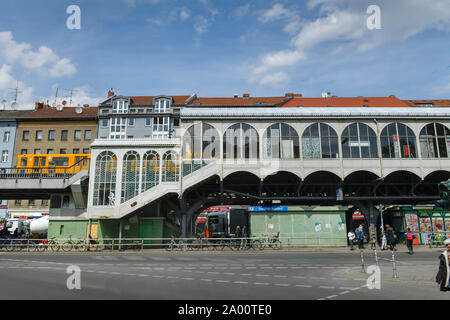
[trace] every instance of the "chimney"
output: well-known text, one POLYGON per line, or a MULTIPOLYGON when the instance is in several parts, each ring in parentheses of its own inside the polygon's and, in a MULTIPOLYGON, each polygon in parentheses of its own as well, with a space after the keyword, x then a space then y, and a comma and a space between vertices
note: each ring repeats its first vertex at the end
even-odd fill
POLYGON ((44 108, 44 104, 39 102, 36 102, 35 105, 35 110, 43 109, 44 108))
POLYGON ((244 93, 243 96, 243 98, 249 98, 250 96, 250 94, 248 93, 244 93))
POLYGON ((236 92, 234 95, 234 98, 238 98, 239 96, 236 92))
POLYGON ((300 93, 296 94, 294 94, 294 97, 302 97, 304 96, 300 93))
POLYGON ((286 98, 290 98, 294 97, 294 94, 292 93, 286 93, 285 96, 286 98))
POLYGON ((108 98, 109 98, 115 95, 114 90, 113 92, 113 88, 110 88, 112 89, 108 91, 108 98))

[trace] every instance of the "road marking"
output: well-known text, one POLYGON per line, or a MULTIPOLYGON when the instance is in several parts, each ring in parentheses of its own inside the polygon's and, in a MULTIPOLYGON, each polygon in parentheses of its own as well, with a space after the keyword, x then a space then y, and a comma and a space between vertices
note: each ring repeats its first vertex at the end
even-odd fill
POLYGON ((182 278, 180 279, 187 280, 194 280, 194 278, 182 278))
POLYGON ((296 286, 296 287, 311 288, 312 288, 312 285, 303 285, 299 284, 294 286, 296 286))
POLYGON ((319 288, 324 289, 334 289, 337 287, 331 286, 319 286, 319 288))
POLYGON ((290 285, 288 284, 273 284, 276 286, 282 286, 285 287, 290 285))
POLYGON ((344 291, 338 294, 343 295, 348 293, 351 291, 344 291))
POLYGON ((261 283, 256 282, 256 283, 253 284, 257 285, 269 285, 269 283, 261 283))
POLYGON ((326 297, 326 299, 331 299, 337 297, 337 295, 333 295, 326 297))
POLYGON ((234 283, 239 284, 248 284, 248 282, 242 281, 234 281, 234 283))
POLYGON ((228 283, 231 281, 227 280, 215 280, 217 282, 224 283, 228 283))

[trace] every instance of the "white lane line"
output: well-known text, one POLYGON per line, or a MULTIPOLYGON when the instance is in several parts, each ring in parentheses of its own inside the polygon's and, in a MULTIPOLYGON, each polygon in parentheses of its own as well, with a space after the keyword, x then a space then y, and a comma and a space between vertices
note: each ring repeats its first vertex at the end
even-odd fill
POLYGON ((255 275, 258 277, 269 277, 269 275, 257 274, 255 275))
POLYGON ((227 280, 215 280, 216 282, 223 283, 228 283, 231 281, 227 280))
POLYGON ((279 278, 287 278, 287 276, 283 275, 274 275, 274 277, 279 278))
POLYGON ((273 284, 276 286, 281 286, 286 287, 290 285, 288 284, 273 284))
POLYGON ((194 278, 180 278, 183 280, 194 280, 194 278))
POLYGON ((333 295, 326 297, 326 299, 331 299, 337 297, 337 295, 333 295))
POLYGON ((222 273, 225 275, 235 275, 235 273, 222 273))
POLYGON ((242 276, 251 276, 251 274, 239 274, 242 276))
POLYGON ((348 293, 351 291, 344 291, 340 293, 339 294, 339 295, 343 295, 348 293))
POLYGON ((242 281, 234 281, 234 283, 239 284, 248 284, 248 282, 242 281))
POLYGON ((324 289, 334 289, 337 287, 331 286, 319 286, 319 288, 324 289))
POLYGON ((263 283, 255 282, 254 285, 269 285, 269 283, 263 283))
POLYGON ((213 280, 209 279, 199 279, 202 281, 210 282, 213 280))
POLYGON ((312 285, 303 285, 299 284, 294 286, 296 286, 296 287, 311 288, 312 288, 312 285))

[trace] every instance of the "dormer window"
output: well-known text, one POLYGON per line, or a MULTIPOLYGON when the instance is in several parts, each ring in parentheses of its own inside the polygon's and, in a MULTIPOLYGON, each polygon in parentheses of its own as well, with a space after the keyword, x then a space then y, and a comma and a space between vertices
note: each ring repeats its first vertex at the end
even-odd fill
POLYGON ((170 100, 164 99, 159 99, 161 100, 157 100, 155 104, 155 113, 162 113, 169 112, 170 110, 171 105, 170 100))
POLYGON ((113 113, 118 114, 123 113, 127 113, 128 111, 128 101, 122 100, 115 100, 113 103, 113 113))

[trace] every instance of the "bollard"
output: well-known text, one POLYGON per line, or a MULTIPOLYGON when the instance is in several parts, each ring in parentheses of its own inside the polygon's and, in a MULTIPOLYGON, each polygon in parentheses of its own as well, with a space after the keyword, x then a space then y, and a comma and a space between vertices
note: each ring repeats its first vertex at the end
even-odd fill
POLYGON ((394 250, 392 250, 392 255, 393 271, 393 278, 398 278, 398 274, 395 262, 395 259, 394 250))
POLYGON ((376 265, 379 266, 378 262, 377 251, 375 247, 374 249, 374 254, 376 262, 376 265))
POLYGON ((360 248, 361 260, 361 273, 366 273, 365 269, 364 254, 363 250, 361 249, 360 248))

